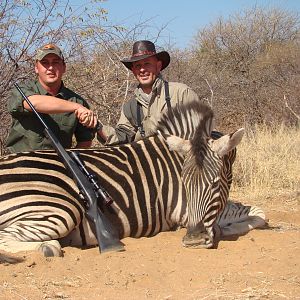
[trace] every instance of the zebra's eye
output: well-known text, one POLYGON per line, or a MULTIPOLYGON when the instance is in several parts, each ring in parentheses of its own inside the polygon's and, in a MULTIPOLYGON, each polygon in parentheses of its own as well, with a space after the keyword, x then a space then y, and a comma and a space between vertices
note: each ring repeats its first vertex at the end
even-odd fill
POLYGON ((214 177, 216 178, 213 178, 211 182, 211 186, 214 187, 218 186, 220 179, 219 177, 214 177))

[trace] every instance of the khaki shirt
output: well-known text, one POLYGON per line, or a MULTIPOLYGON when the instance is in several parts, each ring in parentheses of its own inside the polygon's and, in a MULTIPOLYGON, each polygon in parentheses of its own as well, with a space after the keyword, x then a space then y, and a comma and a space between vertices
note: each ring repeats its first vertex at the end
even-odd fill
MULTIPOLYGON (((161 76, 158 77, 153 86, 151 94, 149 96, 149 102, 144 99, 141 89, 137 88, 134 93, 135 97, 124 104, 122 108, 120 118, 115 129, 104 125, 103 130, 108 137, 106 144, 115 144, 131 142, 141 139, 141 136, 138 130, 137 113, 137 101, 141 104, 142 109, 141 116, 142 125, 145 132, 145 136, 149 136, 155 132, 157 121, 160 119, 163 112, 167 111, 167 107, 164 81, 161 76)), ((182 83, 174 82, 168 82, 171 107, 180 104, 187 103, 193 101, 199 101, 197 94, 186 85, 182 83)))
MULTIPOLYGON (((23 106, 23 99, 19 92, 14 88, 7 105, 8 111, 12 117, 12 123, 7 142, 7 146, 10 152, 31 151, 41 149, 53 149, 52 142, 44 135, 44 128, 34 113, 26 110, 23 106)), ((79 142, 89 141, 94 138, 94 134, 93 130, 87 128, 80 124, 74 113, 68 112, 69 113, 51 114, 40 114, 48 126, 53 132, 64 148, 70 148, 72 145, 72 138, 75 134, 76 141, 79 142)), ((57 97, 66 100, 82 104, 84 106, 89 108, 88 103, 80 96, 63 85, 56 96, 57 97)), ((48 95, 41 85, 38 81, 32 81, 25 85, 21 85, 21 88, 26 96, 37 95, 48 95)))

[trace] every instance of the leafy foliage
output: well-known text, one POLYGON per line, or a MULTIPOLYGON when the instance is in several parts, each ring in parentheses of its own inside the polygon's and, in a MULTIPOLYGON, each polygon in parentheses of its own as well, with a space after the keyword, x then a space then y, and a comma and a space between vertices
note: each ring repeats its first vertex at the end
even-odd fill
MULTIPOLYGON (((212 106, 216 114, 218 130, 228 131, 232 127, 251 126, 261 123, 269 125, 283 123, 290 125, 299 124, 300 106, 299 96, 300 78, 299 14, 276 9, 263 9, 255 8, 231 16, 228 20, 220 18, 205 28, 200 30, 194 38, 190 49, 181 50, 166 44, 165 49, 169 51, 171 56, 171 64, 164 72, 165 77, 171 81, 184 82, 197 92, 200 98, 212 106)), ((131 73, 119 62, 122 57, 130 55, 133 41, 140 39, 150 39, 158 44, 167 26, 157 29, 157 36, 149 36, 149 28, 153 29, 153 20, 144 20, 129 29, 109 22, 109 13, 102 6, 102 1, 91 1, 77 6, 66 0, 2 0, 0 4, 0 116, 2 123, 0 130, 0 150, 2 155, 5 151, 5 143, 10 123, 10 118, 5 109, 11 87, 14 81, 22 81, 34 77, 33 68, 35 50, 44 43, 53 42, 59 45, 64 52, 67 64, 66 84, 84 97, 90 103, 102 122, 115 125, 118 119, 122 103, 130 98, 136 83, 131 73)))

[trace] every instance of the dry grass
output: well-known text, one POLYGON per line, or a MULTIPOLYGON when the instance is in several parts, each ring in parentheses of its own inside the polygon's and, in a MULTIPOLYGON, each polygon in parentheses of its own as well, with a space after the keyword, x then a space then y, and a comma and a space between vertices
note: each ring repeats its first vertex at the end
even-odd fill
POLYGON ((269 197, 278 196, 282 194, 288 195, 296 198, 300 198, 300 130, 296 128, 288 128, 284 126, 271 129, 265 126, 257 127, 253 131, 248 130, 240 145, 238 147, 238 153, 234 168, 233 192, 243 191, 246 193, 251 193, 252 196, 269 197))

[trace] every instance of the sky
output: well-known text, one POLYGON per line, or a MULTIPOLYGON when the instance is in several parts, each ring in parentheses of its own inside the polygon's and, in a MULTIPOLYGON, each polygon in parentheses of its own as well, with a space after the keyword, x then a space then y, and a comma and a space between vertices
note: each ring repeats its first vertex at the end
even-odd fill
POLYGON ((108 19, 111 23, 125 26, 131 26, 140 23, 145 20, 152 20, 148 23, 150 26, 144 36, 139 37, 149 39, 156 37, 159 29, 166 25, 166 27, 162 33, 162 42, 173 45, 174 47, 183 49, 189 46, 197 31, 216 21, 218 17, 228 18, 231 15, 254 7, 255 5, 260 7, 267 8, 274 7, 283 8, 293 12, 295 11, 300 13, 300 0, 207 0, 107 0, 100 5, 108 11, 108 19))

